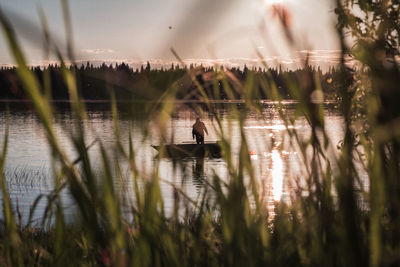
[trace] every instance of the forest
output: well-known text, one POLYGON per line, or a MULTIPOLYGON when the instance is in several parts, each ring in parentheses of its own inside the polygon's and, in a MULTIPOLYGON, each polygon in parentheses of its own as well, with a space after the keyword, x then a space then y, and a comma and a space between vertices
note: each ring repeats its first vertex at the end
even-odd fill
MULTIPOLYGON (((117 100, 134 101, 150 101, 158 99, 162 96, 166 89, 172 86, 176 88, 176 98, 180 100, 203 100, 204 96, 198 88, 203 88, 207 98, 214 100, 243 99, 246 90, 245 81, 251 81, 251 87, 256 86, 257 90, 253 90, 252 99, 271 99, 263 88, 263 82, 273 80, 281 97, 285 99, 294 99, 293 93, 288 89, 288 81, 296 81, 305 77, 310 81, 315 80, 319 81, 325 100, 335 99, 337 89, 335 85, 340 71, 334 67, 325 72, 319 67, 309 66, 295 70, 282 70, 282 68, 248 68, 245 64, 242 68, 208 67, 191 65, 182 67, 173 64, 167 69, 159 69, 151 68, 150 62, 140 68, 134 69, 124 63, 112 65, 103 64, 95 67, 87 61, 87 65, 70 65, 69 70, 75 73, 78 82, 77 86, 82 98, 86 100, 110 100, 110 92, 113 92, 117 100), (227 92, 228 86, 231 92, 227 92)), ((23 100, 27 98, 17 75, 17 67, 1 67, 0 72, 0 99, 11 100, 23 100)), ((69 100, 68 88, 62 80, 61 68, 58 64, 44 67, 31 67, 32 72, 43 87, 44 72, 49 72, 51 83, 51 96, 53 100, 69 100)))

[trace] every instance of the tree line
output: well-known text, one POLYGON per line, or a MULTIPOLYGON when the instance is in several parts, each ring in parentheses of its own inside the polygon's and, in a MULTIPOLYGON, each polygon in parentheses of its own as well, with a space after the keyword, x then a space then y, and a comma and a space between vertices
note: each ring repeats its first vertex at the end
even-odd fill
MULTIPOLYGON (((246 94, 246 88, 252 88, 251 97, 258 99, 268 99, 270 89, 275 88, 282 98, 291 99, 294 92, 289 90, 289 83, 301 81, 303 83, 310 79, 316 79, 319 83, 326 99, 334 99, 338 89, 335 81, 339 79, 339 70, 333 67, 324 72, 320 67, 306 66, 301 69, 293 70, 284 70, 280 67, 276 68, 249 68, 245 65, 241 68, 209 67, 189 65, 184 67, 172 64, 169 68, 152 68, 150 63, 135 69, 124 63, 94 66, 88 62, 85 65, 72 65, 68 68, 77 76, 78 88, 82 98, 86 100, 109 100, 111 91, 115 96, 117 100, 158 100, 169 87, 176 90, 177 99, 190 100, 201 100, 206 96, 211 99, 221 100, 228 99, 242 99, 246 94), (245 86, 250 82, 252 86, 245 86)), ((39 83, 44 84, 45 71, 49 75, 51 84, 51 96, 53 100, 69 100, 68 90, 62 78, 62 68, 58 65, 49 65, 45 67, 31 67, 39 83)), ((0 99, 21 100, 26 98, 22 85, 17 76, 16 67, 1 67, 0 72, 0 99)))

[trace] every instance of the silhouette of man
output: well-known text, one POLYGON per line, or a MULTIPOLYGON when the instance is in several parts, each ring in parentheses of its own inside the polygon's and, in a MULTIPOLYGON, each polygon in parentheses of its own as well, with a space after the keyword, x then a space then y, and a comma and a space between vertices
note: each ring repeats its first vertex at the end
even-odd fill
POLYGON ((204 132, 206 132, 208 136, 208 132, 206 127, 204 123, 200 121, 200 118, 198 118, 197 117, 196 122, 193 126, 192 134, 193 140, 196 136, 196 140, 197 144, 204 144, 204 132))

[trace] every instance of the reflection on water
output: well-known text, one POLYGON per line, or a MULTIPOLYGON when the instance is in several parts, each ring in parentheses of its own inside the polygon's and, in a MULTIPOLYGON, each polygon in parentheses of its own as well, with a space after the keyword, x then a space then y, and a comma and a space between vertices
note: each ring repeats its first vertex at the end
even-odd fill
POLYGON ((203 157, 197 157, 193 159, 192 166, 192 175, 193 183, 197 188, 201 188, 204 184, 204 180, 206 177, 204 169, 204 164, 205 158, 203 157))
MULTIPOLYGON (((285 130, 286 128, 287 127, 283 124, 275 124, 273 125, 263 125, 249 126, 245 126, 244 129, 260 129, 277 130, 285 130)), ((294 129, 295 127, 291 125, 289 125, 288 124, 287 129, 294 129)))
POLYGON ((279 150, 274 149, 271 154, 272 162, 272 181, 273 179, 272 187, 273 197, 274 201, 280 201, 282 196, 283 186, 283 163, 280 155, 278 151, 279 150))
MULTIPOLYGON (((255 174, 261 185, 266 185, 265 196, 271 202, 284 200, 290 189, 287 183, 292 179, 301 176, 302 168, 297 154, 298 148, 292 144, 285 127, 276 110, 271 106, 266 106, 262 115, 255 113, 249 113, 244 126, 244 131, 247 139, 249 151, 255 152, 251 156, 255 174)), ((24 110, 13 110, 11 106, 9 134, 9 143, 6 167, 8 173, 23 169, 25 173, 19 173, 17 178, 11 175, 7 177, 10 188, 11 199, 15 204, 17 197, 25 217, 29 212, 29 207, 40 194, 46 194, 53 183, 50 170, 51 165, 50 154, 43 129, 34 113, 24 110), (33 180, 29 177, 23 179, 19 176, 29 175, 39 169, 44 171, 46 177, 33 180)), ((201 189, 209 183, 215 174, 224 179, 229 176, 226 164, 222 159, 200 158, 186 158, 177 162, 170 159, 156 159, 157 151, 152 148, 150 144, 158 144, 159 136, 156 128, 152 128, 148 131, 155 134, 145 138, 141 122, 131 120, 121 114, 119 123, 121 135, 120 140, 123 146, 128 147, 130 131, 135 152, 138 170, 142 173, 150 174, 154 171, 154 167, 158 165, 161 180, 169 182, 161 184, 166 210, 171 209, 173 204, 173 192, 171 184, 182 188, 189 197, 196 199, 201 189)), ((111 149, 115 144, 112 115, 107 109, 94 109, 88 111, 88 119, 84 124, 91 130, 87 132, 87 144, 96 139, 101 140, 105 147, 111 149)), ((197 116, 192 110, 180 110, 172 117, 170 122, 166 123, 166 136, 176 143, 190 142, 192 126, 197 116)), ((238 162, 241 135, 238 121, 230 120, 230 114, 226 109, 216 111, 222 118, 222 127, 228 133, 234 162, 238 162)), ((74 123, 72 115, 65 110, 58 115, 55 122, 57 135, 68 155, 75 159, 74 152, 68 140, 68 130, 74 123)), ((327 110, 326 126, 333 144, 337 144, 343 134, 341 117, 327 110)), ((219 140, 217 128, 213 112, 205 113, 203 120, 206 124, 210 135, 206 137, 206 141, 219 140)), ((290 129, 296 128, 300 138, 308 139, 309 133, 306 121, 299 119, 290 129)), ((116 181, 116 189, 122 192, 133 192, 131 178, 127 175, 126 181, 116 181)), ((88 151, 93 162, 93 168, 102 170, 98 147, 93 147, 88 151)), ((0 111, 0 142, 4 138, 6 111, 0 111)), ((64 203, 71 204, 71 198, 66 191, 64 197, 64 203)), ((46 203, 40 203, 37 210, 44 209, 46 203)), ((291 112, 294 108, 287 107, 286 112, 291 112)))

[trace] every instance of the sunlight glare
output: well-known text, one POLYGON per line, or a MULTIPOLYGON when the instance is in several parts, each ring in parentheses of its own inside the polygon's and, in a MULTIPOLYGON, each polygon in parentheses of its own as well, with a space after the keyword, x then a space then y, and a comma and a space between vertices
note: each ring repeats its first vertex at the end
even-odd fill
POLYGON ((280 201, 282 196, 283 186, 283 163, 280 155, 277 149, 273 150, 272 151, 272 156, 271 154, 272 160, 272 169, 273 189, 272 187, 274 201, 280 201))

